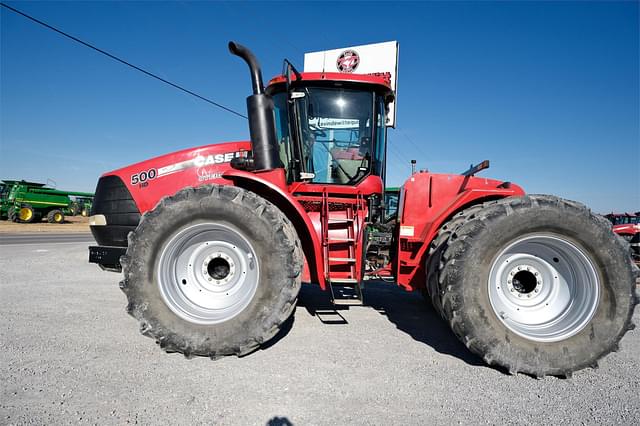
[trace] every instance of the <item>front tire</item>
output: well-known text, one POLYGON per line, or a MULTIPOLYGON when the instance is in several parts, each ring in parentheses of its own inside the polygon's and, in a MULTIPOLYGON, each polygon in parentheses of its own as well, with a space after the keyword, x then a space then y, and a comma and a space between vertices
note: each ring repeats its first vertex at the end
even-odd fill
POLYGON ((539 377, 547 375, 568 376, 574 371, 590 366, 596 366, 599 359, 618 348, 619 340, 632 327, 631 318, 636 301, 634 292, 636 271, 625 248, 613 234, 607 221, 594 215, 583 205, 550 196, 526 196, 503 199, 474 212, 450 236, 441 248, 442 254, 438 276, 439 297, 444 316, 457 336, 470 350, 483 358, 488 364, 499 366, 514 374, 520 372, 539 377))
POLYGON ((8 215, 7 219, 12 222, 17 222, 17 212, 15 208, 16 207, 10 207, 8 210, 8 215))
POLYGON ((30 205, 26 204, 20 207, 16 212, 16 218, 17 222, 22 223, 31 223, 38 220, 39 218, 34 209, 30 205))
POLYGON ((120 285, 128 299, 128 312, 138 320, 143 334, 156 340, 166 352, 182 352, 186 356, 199 355, 214 358, 227 355, 246 355, 273 337, 294 310, 301 282, 302 252, 295 229, 282 212, 266 200, 253 193, 237 187, 214 185, 185 189, 165 199, 153 210, 145 214, 137 228, 129 237, 129 246, 122 260, 125 279, 120 285))

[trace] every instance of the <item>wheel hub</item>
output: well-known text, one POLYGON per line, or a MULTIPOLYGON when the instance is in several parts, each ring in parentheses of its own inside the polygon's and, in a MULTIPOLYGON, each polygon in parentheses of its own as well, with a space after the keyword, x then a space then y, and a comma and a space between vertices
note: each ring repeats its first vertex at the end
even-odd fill
POLYGON ((515 333, 530 340, 548 342, 566 339, 576 334, 586 326, 593 316, 597 307, 599 298, 599 279, 591 260, 584 252, 573 243, 557 236, 545 235, 536 235, 522 238, 512 243, 497 256, 491 268, 489 276, 489 298, 495 313, 505 326, 515 333))
POLYGON ((529 298, 534 297, 539 293, 543 283, 542 276, 535 266, 524 263, 514 267, 508 272, 506 286, 510 292, 515 294, 518 297, 525 297, 529 298))
POLYGON ((259 275, 259 267, 253 247, 239 230, 228 226, 215 223, 201 223, 181 230, 166 243, 157 265, 158 284, 165 303, 177 315, 190 322, 201 324, 213 324, 229 320, 241 312, 251 301, 256 291, 259 275))
POLYGON ((32 211, 30 209, 26 208, 20 208, 19 213, 19 219, 25 221, 26 221, 30 220, 33 215, 32 211))
POLYGON ((235 264, 232 258, 223 252, 216 252, 206 257, 202 266, 202 274, 208 281, 220 285, 225 284, 232 280, 235 275, 235 264))

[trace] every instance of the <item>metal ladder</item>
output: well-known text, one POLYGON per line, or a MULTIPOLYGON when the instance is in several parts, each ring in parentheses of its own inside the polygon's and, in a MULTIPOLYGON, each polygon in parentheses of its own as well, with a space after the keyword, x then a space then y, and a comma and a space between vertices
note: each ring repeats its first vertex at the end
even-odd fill
POLYGON ((327 192, 323 192, 322 215, 322 224, 325 265, 325 277, 331 292, 331 300, 334 305, 362 305, 363 301, 362 289, 358 265, 359 243, 361 228, 358 212, 360 207, 361 197, 357 197, 355 205, 353 202, 345 203, 345 209, 332 210, 330 204, 334 206, 344 203, 329 203, 327 192), (331 236, 329 230, 343 230, 346 235, 341 237, 331 236))

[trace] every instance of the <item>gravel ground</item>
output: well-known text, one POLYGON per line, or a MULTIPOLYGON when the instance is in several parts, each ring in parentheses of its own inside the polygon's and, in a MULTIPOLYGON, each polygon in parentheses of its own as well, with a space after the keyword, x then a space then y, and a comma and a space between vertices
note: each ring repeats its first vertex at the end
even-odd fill
MULTIPOLYGON (((640 420, 640 333, 632 330, 623 340, 621 350, 604 358, 599 369, 579 371, 570 379, 545 378, 540 381, 523 375, 509 376, 483 365, 461 345, 418 295, 405 293, 387 284, 370 284, 366 290, 369 307, 353 307, 332 314, 325 294, 312 287, 304 288, 292 325, 274 345, 243 358, 228 358, 217 361, 201 358, 189 360, 177 354, 167 355, 153 341, 138 334, 136 322, 124 312, 125 298, 117 286, 120 276, 87 264, 87 243, 40 244, 0 246, 0 343, 0 424, 235 424, 239 425, 376 424, 562 424, 638 424, 640 420)), ((640 310, 636 310, 635 322, 640 324, 640 310)))
POLYGON ((76 216, 65 216, 65 222, 60 224, 52 224, 43 219, 39 221, 31 223, 19 223, 6 220, 0 220, 0 235, 6 233, 85 233, 90 232, 88 217, 76 216))

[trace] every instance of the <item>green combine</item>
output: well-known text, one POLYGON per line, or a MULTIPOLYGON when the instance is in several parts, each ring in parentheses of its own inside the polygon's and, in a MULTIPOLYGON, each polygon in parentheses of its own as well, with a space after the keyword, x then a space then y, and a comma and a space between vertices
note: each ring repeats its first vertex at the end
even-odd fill
POLYGON ((45 184, 20 180, 2 180, 0 184, 0 218, 16 222, 27 223, 39 221, 46 218, 49 223, 64 223, 65 214, 73 214, 77 212, 84 215, 89 213, 94 194, 82 192, 57 190, 49 187, 45 184))

